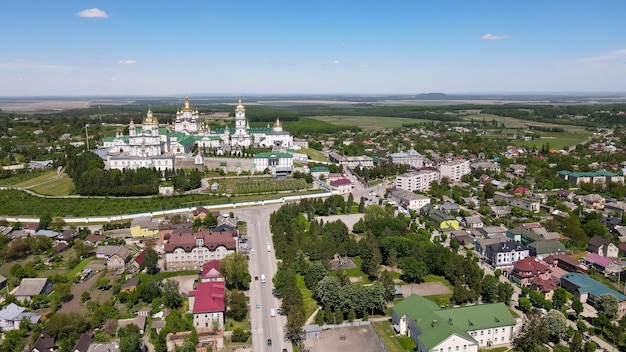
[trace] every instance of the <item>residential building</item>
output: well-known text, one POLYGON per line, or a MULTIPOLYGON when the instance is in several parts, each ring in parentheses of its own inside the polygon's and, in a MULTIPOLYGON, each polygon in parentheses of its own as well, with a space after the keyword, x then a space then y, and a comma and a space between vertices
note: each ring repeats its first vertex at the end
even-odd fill
POLYGON ((96 249, 96 257, 106 259, 107 270, 114 272, 121 272, 126 269, 126 265, 130 262, 131 258, 131 253, 129 249, 122 245, 118 246, 98 246, 96 249))
POLYGON ((595 236, 588 241, 587 251, 589 252, 597 254, 604 257, 615 258, 619 257, 619 248, 609 240, 599 236, 595 236))
POLYGON ((79 338, 79 339, 73 349, 72 352, 88 352, 89 348, 89 346, 94 342, 93 337, 91 334, 87 333, 82 333, 79 338))
POLYGON ((39 335, 35 342, 31 351, 34 352, 49 352, 56 351, 58 347, 56 344, 55 339, 48 334, 45 330, 42 330, 39 335))
POLYGON ((418 352, 453 351, 477 352, 479 348, 488 348, 503 345, 509 345, 515 337, 515 327, 516 321, 504 303, 476 305, 463 307, 443 309, 431 301, 417 295, 411 295, 393 307, 392 322, 396 330, 401 334, 409 336, 416 343, 418 352))
POLYGON ((122 284, 120 288, 120 292, 131 292, 135 290, 139 284, 140 280, 138 276, 134 276, 129 279, 123 284, 122 284))
POLYGON ((531 255, 537 257, 537 259, 541 260, 551 255, 562 254, 568 252, 564 245, 560 241, 556 240, 538 240, 540 241, 535 241, 528 244, 530 251, 531 255))
POLYGON ((495 244, 509 241, 511 240, 502 234, 498 234, 493 236, 485 238, 476 236, 477 237, 474 243, 475 249, 478 254, 484 257, 486 255, 487 247, 493 244, 495 244))
POLYGON ((394 200, 400 205, 409 210, 413 210, 418 211, 424 206, 430 203, 430 197, 408 191, 401 189, 392 189, 387 192, 393 200, 394 200))
POLYGON ((215 281, 211 282, 199 282, 195 290, 189 292, 189 305, 190 309, 193 314, 193 323, 195 328, 210 328, 214 330, 223 330, 225 321, 226 308, 224 300, 225 290, 225 283, 222 281, 215 281))
POLYGON ((507 229, 501 226, 484 226, 478 228, 478 231, 482 237, 491 237, 499 235, 506 235, 507 231, 507 229))
POLYGON ((476 171, 477 170, 490 171, 498 173, 501 171, 500 165, 496 162, 487 160, 482 160, 474 163, 470 165, 471 169, 476 171))
POLYGON ((26 300, 30 302, 34 296, 41 294, 50 294, 53 289, 53 283, 47 278, 23 278, 20 285, 17 289, 14 294, 15 298, 20 302, 26 300))
POLYGON ((474 215, 470 216, 466 216, 463 221, 465 227, 469 229, 476 229, 483 228, 484 224, 482 219, 480 215, 474 215))
POLYGON ((510 206, 516 206, 526 211, 535 213, 539 212, 540 208, 540 201, 525 198, 521 198, 514 195, 502 192, 496 191, 493 196, 494 201, 499 201, 506 202, 510 206))
POLYGON ((191 235, 187 234, 170 235, 164 246, 165 254, 165 269, 169 271, 190 270, 199 270, 205 262, 216 259, 219 260, 229 254, 237 251, 239 239, 237 231, 231 232, 224 231, 218 232, 208 232, 204 229, 200 229, 197 233, 191 235))
POLYGON ((577 186, 583 183, 606 184, 611 182, 618 183, 624 183, 624 176, 608 171, 602 170, 591 172, 574 172, 563 170, 558 172, 558 177, 564 180, 568 181, 573 185, 577 186))
POLYGON ((132 219, 131 223, 130 232, 132 238, 152 238, 157 236, 160 223, 157 221, 153 221, 152 217, 148 216, 143 216, 132 219))
POLYGON ((513 269, 508 276, 510 280, 519 284, 519 285, 528 287, 532 290, 536 291, 541 294, 546 299, 551 300, 555 291, 558 286, 555 278, 552 277, 552 270, 548 265, 541 262, 535 257, 529 257, 515 263, 513 269))
POLYGON ((459 221, 455 217, 448 213, 442 210, 438 209, 434 206, 432 204, 428 204, 421 208, 421 213, 425 218, 426 221, 431 223, 436 230, 443 231, 453 231, 459 229, 459 221))
POLYGON ((23 307, 19 306, 14 303, 10 303, 4 307, 0 311, 0 330, 5 332, 7 331, 16 330, 20 328, 20 323, 23 319, 27 319, 32 325, 40 321, 41 316, 37 314, 25 311, 28 310, 23 307))
POLYGON ((574 272, 583 273, 587 271, 587 267, 581 263, 577 260, 567 255, 563 254, 558 254, 556 255, 552 255, 545 258, 544 261, 548 264, 553 267, 557 267, 564 270, 568 272, 574 272))
POLYGON ((314 178, 321 179, 325 180, 328 179, 330 175, 330 171, 328 167, 324 166, 315 166, 310 168, 310 173, 314 178))
POLYGON ((442 178, 446 177, 453 183, 461 181, 462 176, 469 174, 471 172, 469 160, 452 160, 454 161, 444 163, 439 166, 440 177, 442 178))
POLYGON ((340 178, 333 180, 329 182, 330 187, 334 190, 334 193, 341 194, 346 194, 351 192, 352 186, 352 181, 346 178, 340 177, 340 178))
POLYGON ((419 153, 415 150, 414 151, 413 146, 407 152, 403 152, 393 153, 389 155, 389 159, 392 164, 398 164, 407 165, 413 168, 417 169, 421 169, 424 165, 424 156, 419 153))
POLYGON ((613 275, 623 272, 624 266, 620 260, 616 258, 611 258, 599 255, 595 253, 591 253, 584 259, 584 263, 589 267, 593 267, 600 272, 606 275, 613 275))
POLYGON ((529 247, 513 241, 504 242, 498 243, 487 246, 485 256, 486 260, 495 268, 510 268, 518 261, 530 256, 530 251, 529 247))
POLYGON ((371 157, 366 155, 358 156, 343 156, 335 152, 329 152, 328 155, 329 160, 332 162, 351 169, 360 168, 372 168, 374 165, 374 159, 371 157))
POLYGON ((532 242, 541 240, 541 236, 527 229, 522 226, 517 227, 512 229, 506 230, 506 236, 517 242, 526 245, 532 242))
POLYGON ((415 191, 422 191, 422 192, 430 190, 430 186, 432 182, 436 182, 440 180, 440 175, 438 171, 430 168, 420 170, 399 175, 396 178, 396 188, 412 192, 415 191))
POLYGON ((619 316, 623 316, 626 311, 626 296, 599 282, 586 275, 579 273, 569 273, 561 277, 561 287, 574 294, 575 298, 583 303, 594 304, 595 300, 604 294, 610 294, 616 297, 619 303, 619 316))
POLYGON ((202 266, 200 278, 201 278, 201 282, 224 281, 223 277, 219 270, 219 260, 211 260, 211 261, 204 263, 202 266))

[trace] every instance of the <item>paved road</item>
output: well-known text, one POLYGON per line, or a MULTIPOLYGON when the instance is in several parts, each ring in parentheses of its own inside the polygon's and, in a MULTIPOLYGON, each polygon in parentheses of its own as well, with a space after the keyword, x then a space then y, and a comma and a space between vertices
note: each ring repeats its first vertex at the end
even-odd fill
POLYGON ((285 349, 292 352, 291 344, 285 340, 283 329, 287 321, 285 316, 277 314, 273 317, 270 316, 270 310, 279 308, 281 302, 272 295, 272 280, 277 270, 277 264, 269 226, 269 220, 270 214, 279 208, 281 204, 272 205, 250 208, 238 209, 233 212, 237 217, 247 222, 248 240, 248 250, 254 249, 254 254, 250 256, 249 269, 253 279, 250 286, 250 299, 252 342, 254 351, 281 351, 285 349), (265 283, 261 282, 261 275, 265 275, 265 283), (272 346, 267 345, 268 338, 272 340, 272 346), (253 278, 258 275, 258 281, 253 278), (268 252, 268 243, 271 248, 268 252), (256 308, 258 302, 259 308, 256 308))

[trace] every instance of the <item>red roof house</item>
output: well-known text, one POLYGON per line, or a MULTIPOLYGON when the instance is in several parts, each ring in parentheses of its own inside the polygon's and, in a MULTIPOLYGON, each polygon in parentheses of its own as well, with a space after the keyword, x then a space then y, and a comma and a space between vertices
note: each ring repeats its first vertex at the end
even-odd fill
POLYGON ((219 260, 211 260, 210 262, 204 263, 202 267, 201 282, 223 281, 223 277, 219 270, 219 260))
POLYGON ((194 326, 197 328, 210 328, 220 330, 224 327, 226 307, 224 302, 225 288, 225 283, 222 281, 215 281, 211 282, 200 282, 195 290, 189 292, 189 304, 192 309, 194 326))

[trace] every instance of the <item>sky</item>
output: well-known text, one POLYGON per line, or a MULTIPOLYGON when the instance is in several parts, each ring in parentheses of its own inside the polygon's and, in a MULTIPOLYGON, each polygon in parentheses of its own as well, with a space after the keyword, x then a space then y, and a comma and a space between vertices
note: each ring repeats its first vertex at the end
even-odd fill
POLYGON ((560 92, 626 92, 626 0, 585 1, 581 0, 466 0, 312 1, 252 0, 143 0, 89 1, 3 0, 0 6, 0 97, 33 96, 219 95, 274 94, 415 94, 439 92, 453 94, 560 92))

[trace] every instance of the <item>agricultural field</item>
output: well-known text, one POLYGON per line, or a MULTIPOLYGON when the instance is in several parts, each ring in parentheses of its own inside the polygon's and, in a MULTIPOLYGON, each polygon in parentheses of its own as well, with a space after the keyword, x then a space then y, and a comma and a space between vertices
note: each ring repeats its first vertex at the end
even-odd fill
POLYGON ((405 124, 413 124, 431 122, 426 120, 407 118, 372 116, 311 116, 310 118, 338 125, 353 125, 359 127, 365 131, 372 130, 376 130, 388 128, 390 129, 402 127, 405 124))

